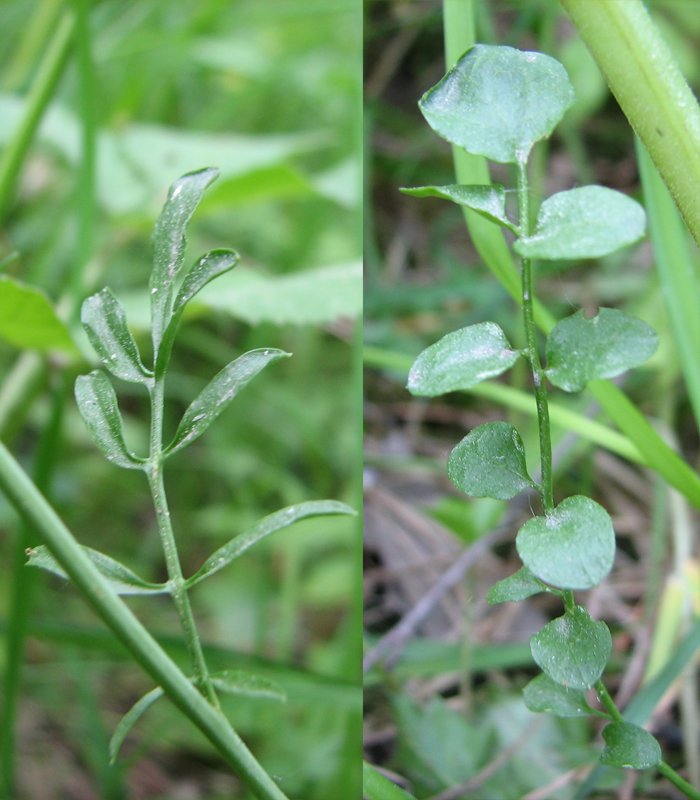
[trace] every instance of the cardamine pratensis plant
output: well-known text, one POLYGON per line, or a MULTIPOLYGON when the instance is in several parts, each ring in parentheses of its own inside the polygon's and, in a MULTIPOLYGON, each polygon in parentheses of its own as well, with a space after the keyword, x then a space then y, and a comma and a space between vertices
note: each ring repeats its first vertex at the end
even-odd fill
MULTIPOLYGON (((186 305, 211 281, 235 267, 240 257, 232 250, 215 249, 200 257, 188 270, 184 267, 186 227, 209 184, 218 176, 218 170, 207 168, 184 175, 172 185, 154 231, 154 261, 150 281, 150 298, 153 362, 146 367, 127 324, 125 310, 108 287, 84 300, 80 319, 102 367, 77 378, 75 389, 77 404, 91 436, 108 461, 122 468, 143 471, 150 489, 168 576, 167 582, 155 583, 145 580, 109 556, 85 546, 84 552, 119 595, 170 594, 177 611, 192 664, 191 680, 213 707, 219 709, 218 692, 285 699, 282 688, 254 674, 231 670, 215 673, 208 670, 188 595, 191 588, 220 571, 264 538, 306 517, 356 513, 346 505, 332 500, 302 502, 271 514, 215 551, 191 577, 183 575, 166 496, 163 473, 165 461, 200 437, 243 388, 268 365, 291 354, 275 348, 256 349, 239 356, 222 369, 187 407, 171 442, 163 443, 165 384, 177 330, 186 305), (132 453, 126 445, 117 397, 108 373, 122 380, 142 385, 150 398, 150 451, 142 456, 132 453)), ((145 711, 165 693, 159 685, 142 697, 120 721, 110 743, 110 755, 114 761, 126 735, 145 711)), ((66 577, 64 571, 45 546, 30 549, 28 563, 66 577)), ((261 780, 256 783, 260 798, 285 798, 269 780, 270 788, 260 790, 261 780)))
POLYGON ((657 346, 657 335, 649 325, 616 309, 602 308, 590 319, 580 310, 559 322, 546 339, 542 361, 534 320, 533 260, 576 260, 602 257, 638 240, 645 231, 645 213, 638 203, 621 193, 601 186, 587 186, 556 193, 543 201, 531 230, 527 163, 534 144, 549 135, 574 100, 574 90, 562 65, 548 55, 500 46, 477 45, 468 50, 439 83, 424 94, 418 105, 436 134, 472 154, 513 166, 517 177, 517 222, 506 212, 506 189, 499 184, 426 186, 402 190, 415 197, 441 197, 468 208, 514 235, 513 249, 520 258, 525 348, 514 349, 497 323, 485 321, 448 334, 419 354, 410 371, 407 388, 414 395, 432 397, 467 388, 506 372, 521 357, 529 363, 535 395, 539 433, 541 480, 538 484, 528 474, 522 438, 514 426, 505 422, 484 423, 471 431, 450 453, 446 470, 452 482, 467 495, 506 500, 529 488, 540 494, 543 513, 528 520, 517 533, 516 548, 524 565, 513 575, 490 587, 488 602, 520 601, 544 591, 561 597, 564 613, 530 638, 533 659, 543 671, 523 689, 527 708, 564 717, 605 716, 603 764, 640 770, 655 767, 691 798, 700 795, 663 760, 658 742, 648 731, 625 720, 601 680, 612 650, 611 634, 604 621, 597 621, 574 599, 574 591, 591 589, 605 579, 613 565, 616 543, 610 514, 593 499, 578 494, 555 503, 552 476, 552 455, 547 383, 566 392, 581 392, 589 381, 616 376, 650 358, 657 346), (595 690, 603 710, 590 707, 585 692, 595 690))

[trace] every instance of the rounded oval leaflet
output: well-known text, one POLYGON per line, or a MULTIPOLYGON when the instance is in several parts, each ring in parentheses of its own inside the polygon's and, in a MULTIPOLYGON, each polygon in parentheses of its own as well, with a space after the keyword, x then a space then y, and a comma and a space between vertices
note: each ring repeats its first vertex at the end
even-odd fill
POLYGON ((566 499, 544 517, 535 517, 524 524, 519 531, 516 540, 516 546, 521 559, 534 575, 544 582, 561 589, 588 589, 600 583, 612 569, 615 551, 615 535, 610 517, 603 507, 589 498, 582 496, 575 496, 566 499))

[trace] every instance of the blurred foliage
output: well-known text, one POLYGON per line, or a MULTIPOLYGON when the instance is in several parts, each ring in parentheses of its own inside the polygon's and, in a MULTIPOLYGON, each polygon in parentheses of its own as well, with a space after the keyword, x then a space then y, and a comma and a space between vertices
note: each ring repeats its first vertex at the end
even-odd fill
MULTIPOLYGON (((95 92, 88 100, 97 130, 95 182, 96 219, 89 261, 76 279, 81 195, 75 177, 84 163, 85 91, 76 60, 71 57, 22 170, 18 190, 0 237, 4 273, 45 290, 60 307, 106 285, 137 306, 144 300, 151 259, 149 234, 170 183, 184 171, 212 164, 223 172, 190 225, 188 255, 216 247, 234 247, 241 255, 241 288, 250 300, 236 300, 236 275, 182 326, 167 391, 166 437, 198 390, 234 355, 258 346, 277 346, 295 355, 252 383, 196 447, 168 463, 166 481, 185 574, 192 574, 211 551, 266 513, 302 500, 331 497, 358 505, 359 417, 353 316, 360 311, 361 37, 359 1, 213 0, 183 4, 105 0, 91 6, 90 28, 95 92)), ((359 796, 359 636, 356 521, 330 519, 304 522, 267 542, 192 595, 202 634, 220 669, 253 661, 287 689, 287 706, 227 701, 232 720, 290 797, 348 800, 359 796)), ((167 704, 157 707, 125 745, 126 761, 111 770, 106 763, 106 740, 118 716, 150 685, 141 672, 112 647, 70 586, 41 576, 28 622, 65 627, 54 639, 35 632, 28 641, 20 707, 20 797, 176 797, 175 782, 191 783, 199 796, 247 798, 203 742, 167 704), (46 755, 52 750, 73 753, 73 773, 46 755)), ((64 397, 63 424, 51 455, 54 465, 49 493, 60 514, 82 543, 101 549, 153 578, 165 574, 144 478, 111 468, 91 445, 70 393, 73 378, 90 365, 51 360, 45 389, 31 406, 12 446, 31 468, 37 443, 64 397)), ((48 38, 65 3, 54 0, 15 1, 0 8, 0 146, 10 141, 48 38)), ((145 443, 145 398, 131 385, 118 387, 129 441, 135 448, 145 443)), ((153 632, 171 635, 178 627, 168 601, 138 602, 130 603, 153 632)), ((18 522, 0 499, 0 584, 10 585, 10 548, 18 522)), ((0 375, 9 374, 20 350, 0 342, 0 375)), ((8 596, 0 593, 0 619, 7 623, 8 596)), ((134 311, 135 332, 143 351, 149 350, 134 311)), ((188 661, 170 638, 170 649, 183 665, 188 661)), ((82 347, 84 337, 73 319, 73 332, 82 347)))

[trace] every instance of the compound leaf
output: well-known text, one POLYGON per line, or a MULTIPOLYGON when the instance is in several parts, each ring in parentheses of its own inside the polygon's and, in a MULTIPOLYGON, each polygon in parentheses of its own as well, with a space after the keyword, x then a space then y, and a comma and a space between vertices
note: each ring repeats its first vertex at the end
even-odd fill
MULTIPOLYGON (((121 595, 134 595, 163 594, 169 591, 167 584, 149 582, 143 579, 121 563, 99 551, 83 546, 82 549, 98 570, 117 593, 121 595)), ((69 577, 45 546, 38 546, 27 550, 28 560, 26 565, 43 569, 69 581, 69 577)))
POLYGON ((266 348, 249 351, 233 361, 220 371, 195 399, 185 412, 176 432, 175 437, 165 453, 171 454, 183 448, 202 435, 211 424, 240 391, 260 372, 271 362, 292 355, 278 349, 266 348))
POLYGON ((587 319, 581 310, 557 323, 547 338, 547 376, 554 385, 569 392, 581 391, 589 381, 601 378, 612 378, 631 368, 638 366, 651 357, 658 345, 658 335, 648 324, 617 309, 601 308, 596 316, 587 319))
POLYGON ((639 726, 626 722, 614 722, 605 727, 602 732, 606 745, 600 757, 601 762, 606 765, 624 768, 641 770, 658 765, 662 759, 662 753, 658 742, 655 737, 639 726))
POLYGON ((407 388, 412 394, 431 397, 458 390, 469 388, 484 380, 501 374, 514 364, 521 352, 512 349, 501 328, 492 321, 473 325, 448 334, 422 352, 416 359, 409 373, 407 388))
POLYGON ((488 589, 487 602, 491 604, 497 604, 505 602, 518 602, 536 594, 547 591, 547 587, 531 573, 527 567, 522 567, 515 573, 499 581, 488 589))
POLYGON ((130 382, 146 382, 151 374, 142 364, 137 345, 127 326, 124 309, 108 287, 98 293, 89 297, 83 302, 81 310, 81 322, 93 347, 104 367, 117 377, 130 382))
POLYGON ((538 214, 535 230, 532 236, 520 239, 514 243, 514 250, 523 257, 542 259, 568 259, 597 258, 611 253, 636 241, 643 236, 646 224, 645 212, 637 202, 620 192, 602 186, 586 186, 555 194, 543 202, 538 214))
POLYGON ((555 682, 569 688, 584 690, 591 688, 603 673, 612 649, 612 642, 609 630, 604 622, 594 622, 584 608, 578 606, 549 623, 530 640, 532 654, 535 661, 545 674, 555 682))
POLYGON ((164 332, 172 314, 173 290, 183 262, 186 243, 186 227, 202 197, 205 190, 218 175, 218 169, 206 168, 183 175, 171 185, 166 202, 157 221, 153 235, 154 253, 153 268, 150 279, 150 287, 152 326, 154 349, 157 353, 164 332))
POLYGON ((14 280, 6 276, 0 276, 0 339, 20 348, 36 349, 41 351, 58 350, 75 354, 76 348, 67 327, 58 316, 48 297, 39 289, 14 280))
POLYGON ((504 163, 525 163, 534 143, 550 134, 574 100, 574 90, 562 65, 550 57, 541 53, 521 51, 503 46, 476 45, 467 51, 439 83, 423 95, 418 105, 428 123, 441 137, 475 155, 482 155, 494 161, 504 163))
POLYGON ((525 704, 530 711, 541 713, 550 713, 560 717, 578 717, 587 716, 593 712, 586 700, 584 693, 580 690, 565 687, 553 681, 547 675, 542 674, 530 681, 523 689, 523 696, 525 704))
POLYGON ((143 459, 138 458, 127 449, 123 436, 122 421, 115 392, 110 381, 103 371, 95 370, 87 375, 77 377, 75 385, 75 395, 79 410, 93 439, 108 461, 125 468, 142 469, 143 459))
POLYGON ((405 194, 416 197, 435 197, 449 200, 457 204, 471 209, 490 221, 503 226, 516 233, 518 228, 507 218, 505 207, 505 188, 499 184, 491 185, 459 185, 427 186, 403 188, 399 191, 405 194))
POLYGON ((516 547, 523 562, 540 580, 562 589, 588 589, 600 583, 607 575, 612 567, 615 551, 615 536, 611 519, 604 508, 589 498, 582 496, 575 496, 566 499, 543 517, 535 517, 527 521, 520 529, 516 538, 516 547))
POLYGON ((511 424, 504 422, 495 422, 482 425, 471 431, 452 451, 448 459, 447 470, 450 480, 461 490, 474 497, 490 497, 498 499, 510 499, 523 490, 535 486, 527 471, 524 447, 519 433, 511 424))
POLYGON ((287 507, 267 516, 261 520, 249 530, 235 537, 212 554, 192 577, 188 579, 187 585, 192 586, 222 569, 258 542, 275 532, 291 525, 297 521, 307 517, 344 514, 355 515, 355 511, 350 507, 340 502, 332 500, 308 501, 287 507))

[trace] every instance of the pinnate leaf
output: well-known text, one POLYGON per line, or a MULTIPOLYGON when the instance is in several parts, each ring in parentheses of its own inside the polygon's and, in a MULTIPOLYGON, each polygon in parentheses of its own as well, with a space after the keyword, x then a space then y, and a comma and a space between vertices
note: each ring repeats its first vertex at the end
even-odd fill
POLYGON ((185 412, 171 444, 166 452, 171 454, 183 448, 202 435, 211 424, 242 389, 271 362, 292 355, 278 349, 267 348, 249 351, 232 362, 219 372, 191 404, 185 412))
POLYGON ((640 239, 645 232, 646 220, 643 208, 631 198, 617 191, 602 186, 586 186, 555 194, 544 201, 539 211, 534 233, 529 238, 522 238, 514 243, 514 249, 520 255, 527 258, 548 259, 572 259, 597 258, 611 253, 640 239))
POLYGON ((81 310, 81 322, 93 347, 104 367, 117 377, 130 382, 142 382, 147 381, 151 373, 143 366, 136 343, 127 326, 124 309, 108 287, 89 297, 83 302, 81 310))
POLYGON ((586 700, 584 693, 580 690, 565 687, 551 680, 548 676, 543 674, 536 677, 523 688, 523 696, 525 704, 530 711, 541 713, 550 713, 560 717, 577 717, 588 716, 592 711, 586 700))
POLYGON ((615 535, 611 519, 603 507, 589 498, 582 496, 575 496, 566 499, 543 517, 537 516, 527 521, 517 533, 516 546, 521 559, 533 574, 545 582, 561 589, 588 589, 598 584, 606 577, 613 565, 615 550, 615 535))
POLYGON ((86 375, 78 377, 75 384, 75 395, 79 410, 93 439, 108 461, 125 468, 141 469, 144 462, 129 451, 124 441, 121 416, 118 406, 116 395, 110 381, 103 371, 96 370, 86 375))
POLYGON ((227 249, 217 249, 209 252, 202 256, 195 264, 185 278, 176 298, 174 306, 174 313, 178 313, 201 289, 217 277, 233 269, 239 261, 239 255, 234 251, 227 249))
MULTIPOLYGON (((151 583, 143 579, 121 563, 99 551, 83 546, 82 549, 98 570, 116 592, 121 595, 136 595, 161 594, 170 592, 166 583, 151 583)), ((68 576, 45 546, 38 546, 27 550, 28 560, 26 565, 43 569, 69 581, 68 576)))
POLYGON ((76 349, 67 327, 57 315, 49 299, 41 290, 14 280, 6 276, 0 276, 0 339, 20 348, 36 349, 41 351, 56 350, 75 353, 76 349))
POLYGON ((474 497, 490 497, 498 499, 510 499, 523 490, 535 485, 527 472, 523 442, 517 430, 507 422, 494 422, 482 425, 471 431, 452 451, 448 459, 447 470, 450 480, 461 490, 474 497))
POLYGON ((518 602, 536 594, 547 591, 547 587, 531 573, 527 567, 522 567, 514 574, 498 582, 489 588, 486 601, 490 604, 497 604, 505 602, 518 602))
POLYGON ((541 53, 521 51, 503 46, 476 45, 466 52, 441 81, 420 98, 419 106, 428 123, 441 137, 473 154, 481 155, 500 163, 525 163, 534 143, 550 134, 574 100, 574 90, 562 65, 550 57, 541 53))
POLYGON ((150 281, 152 325, 154 348, 157 353, 163 333, 172 315, 173 289, 183 263, 186 243, 186 227, 202 197, 205 190, 218 175, 218 169, 206 168, 185 174, 171 185, 166 202, 156 224, 153 237, 154 249, 154 261, 150 281))
POLYGON ((491 185, 459 185, 427 186, 403 188, 399 191, 405 194, 416 197, 435 197, 449 200, 461 206, 467 207, 489 220, 505 227, 516 233, 518 228, 507 218, 505 207, 505 188, 499 184, 491 185))
POLYGON ((589 381, 601 378, 612 378, 631 368, 640 365, 653 355, 658 345, 658 335, 648 324, 617 309, 601 308, 596 316, 586 319, 582 310, 560 321, 549 334, 546 347, 547 359, 547 376, 552 383, 566 391, 573 392, 582 390, 589 381))
POLYGON ((658 765, 662 759, 662 753, 658 742, 655 737, 639 726, 626 722, 615 722, 610 724, 603 729, 603 737, 606 745, 601 755, 601 762, 606 765, 624 768, 641 770, 658 765))
POLYGON ((333 515, 355 515, 356 511, 343 503, 332 500, 308 501, 284 508, 265 517, 247 531, 235 537, 212 554, 192 577, 188 579, 187 585, 192 586, 222 569, 254 545, 271 534, 307 517, 333 515))
POLYGON ((484 380, 501 374, 513 365, 520 355, 520 351, 512 349, 501 328, 492 321, 472 325, 446 335, 419 355, 410 370, 408 380, 408 389, 413 395, 434 397, 449 392, 469 388, 484 380))
POLYGON ((557 683, 569 688, 584 690, 591 688, 602 674, 610 656, 612 648, 612 641, 610 633, 605 623, 592 620, 587 611, 579 605, 549 623, 540 631, 531 637, 531 650, 534 660, 547 676, 557 683))

